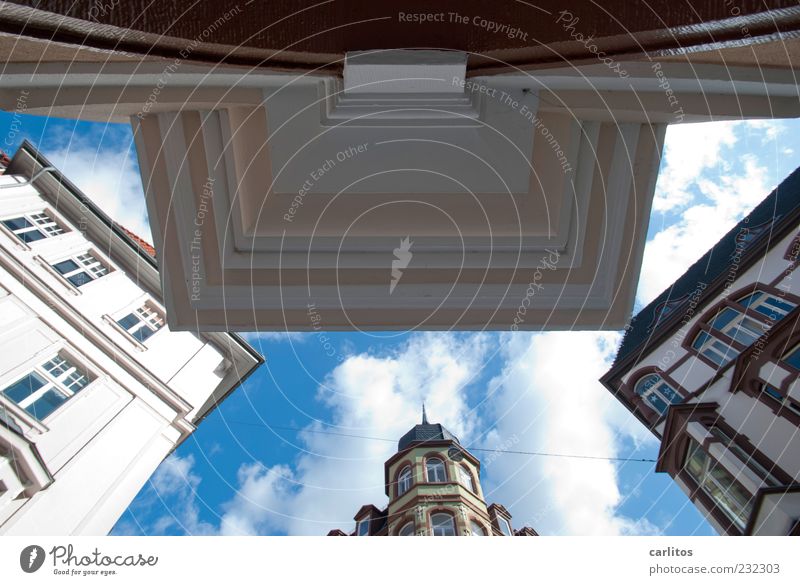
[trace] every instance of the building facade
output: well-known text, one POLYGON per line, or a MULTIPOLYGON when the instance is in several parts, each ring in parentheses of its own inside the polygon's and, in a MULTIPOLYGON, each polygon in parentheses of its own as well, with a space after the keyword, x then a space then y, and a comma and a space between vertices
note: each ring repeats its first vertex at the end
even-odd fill
POLYGON ((112 221, 27 142, 9 160, 4 156, 0 178, 0 534, 29 534, 74 535, 107 533, 162 460, 192 433, 198 423, 264 360, 237 335, 175 332, 168 329, 153 248, 112 221))
POLYGON ((661 441, 657 471, 668 473, 720 533, 731 535, 800 535, 800 278, 796 273, 800 251, 800 172, 799 168, 683 275, 631 321, 613 365, 600 381, 661 441))
MULTIPOLYGON (((480 481, 480 461, 460 444, 458 438, 440 424, 429 424, 424 409, 422 423, 415 426, 399 440, 397 453, 385 462, 385 490, 390 502, 382 510, 371 504, 362 506, 354 516, 355 528, 350 536, 538 536, 530 526, 513 530, 511 513, 503 506, 495 503, 487 506, 480 481)), ((331 530, 329 536, 345 536, 349 534, 341 530, 331 530)))

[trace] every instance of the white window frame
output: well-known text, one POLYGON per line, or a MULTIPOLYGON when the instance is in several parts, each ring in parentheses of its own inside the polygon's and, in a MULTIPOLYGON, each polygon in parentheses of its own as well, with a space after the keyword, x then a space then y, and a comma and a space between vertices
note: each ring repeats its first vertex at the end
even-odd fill
POLYGON ((7 231, 12 234, 22 243, 27 246, 33 243, 61 235, 69 231, 61 222, 54 218, 53 214, 47 209, 42 209, 37 211, 27 212, 4 218, 0 222, 7 231), (5 225, 6 221, 18 220, 23 219, 29 223, 29 227, 14 229, 5 225), (43 237, 37 240, 27 242, 22 238, 22 234, 33 232, 38 231, 43 237))
POLYGON ((692 342, 692 348, 720 367, 725 366, 738 356, 739 350, 733 345, 732 340, 748 348, 754 343, 776 323, 782 319, 797 306, 794 302, 778 297, 759 288, 737 299, 735 307, 727 305, 719 309, 714 316, 706 321, 709 329, 700 331, 692 342), (725 312, 737 313, 731 320, 723 325, 715 326, 714 322, 725 312), (765 323, 746 313, 744 309, 750 309, 769 319, 770 323, 765 323), (787 310, 778 303, 792 306, 787 310), (698 340, 705 335, 705 339, 698 345, 698 340), (728 339, 721 339, 717 333, 728 339), (770 312, 764 312, 764 307, 770 312))
POLYGON ((689 438, 688 446, 683 468, 686 472, 696 483, 702 492, 714 502, 736 526, 743 530, 753 509, 753 496, 724 466, 703 449, 701 445, 693 438, 689 438), (747 493, 751 496, 747 503, 737 502, 733 496, 729 497, 739 508, 738 512, 729 505, 726 501, 715 496, 714 488, 725 494, 731 493, 732 484, 736 484, 742 491, 747 493), (702 453, 703 458, 699 475, 695 475, 690 469, 689 463, 696 453, 702 453), (712 465, 721 470, 724 475, 730 476, 730 485, 725 485, 710 472, 712 465))
POLYGON ((459 480, 460 484, 471 492, 476 494, 475 482, 472 474, 469 469, 467 469, 465 465, 460 464, 456 466, 459 480))
POLYGON ((410 465, 406 465, 398 474, 397 491, 397 496, 399 497, 403 495, 409 491, 413 483, 413 473, 410 465))
POLYGON ((71 286, 78 289, 86 285, 112 273, 114 269, 110 264, 92 249, 87 250, 49 262, 50 268, 71 286), (67 261, 71 261, 76 264, 78 268, 63 273, 55 266, 67 261), (79 285, 71 281, 70 278, 82 273, 87 276, 88 280, 79 285))
POLYGON ((118 328, 121 330, 139 345, 143 345, 161 330, 165 327, 165 314, 156 305, 148 301, 146 301, 131 309, 124 311, 117 316, 114 321, 118 328), (132 316, 138 321, 126 329, 121 321, 132 316), (148 330, 151 332, 145 339, 140 339, 135 335, 142 330, 148 330))
POLYGON ((14 404, 32 419, 41 423, 59 411, 64 404, 71 398, 87 388, 97 377, 88 370, 80 360, 76 360, 71 354, 62 350, 52 354, 46 359, 42 359, 33 367, 3 384, 0 388, 0 392, 6 400, 14 404), (13 386, 32 375, 44 383, 27 396, 18 401, 5 393, 13 386), (41 419, 34 413, 27 409, 51 392, 55 392, 64 399, 41 419))
POLYGON ((496 518, 497 518, 501 533, 507 536, 513 536, 513 531, 511 527, 510 523, 504 516, 497 515, 496 518))
POLYGON ((368 517, 359 521, 358 521, 356 529, 356 536, 368 536, 369 534, 370 518, 368 517), (365 528, 362 534, 362 527, 365 528))
POLYGON ((641 398, 646 405, 655 412, 660 415, 664 415, 671 404, 678 404, 683 400, 680 392, 665 380, 657 371, 641 375, 634 386, 634 393, 641 398), (654 396, 666 406, 662 411, 652 399, 654 396), (665 387, 675 393, 672 398, 664 388, 665 387), (641 387, 647 385, 646 389, 641 387))
POLYGON ((447 474, 444 460, 438 457, 432 457, 427 459, 425 463, 426 472, 426 476, 428 483, 443 483, 447 482, 447 474), (431 466, 433 462, 438 462, 439 466, 435 466, 435 469, 441 469, 442 479, 437 478, 439 474, 437 470, 434 474, 437 477, 433 478, 431 476, 431 466))
POLYGON ((430 519, 431 525, 431 532, 433 536, 456 536, 456 528, 455 519, 453 515, 443 512, 436 512, 431 515, 430 519), (447 526, 441 523, 439 524, 436 523, 436 517, 446 517, 448 522, 447 526), (452 530, 452 534, 437 534, 437 531, 448 532, 452 530))

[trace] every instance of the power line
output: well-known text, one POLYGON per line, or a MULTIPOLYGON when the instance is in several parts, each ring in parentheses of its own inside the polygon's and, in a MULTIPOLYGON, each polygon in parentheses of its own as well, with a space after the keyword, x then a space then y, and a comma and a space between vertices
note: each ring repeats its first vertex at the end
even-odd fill
MULTIPOLYGON (((463 447, 469 451, 477 451, 490 453, 511 454, 551 457, 596 460, 616 461, 623 462, 657 463, 657 460, 648 458, 618 457, 608 457, 587 455, 521 451, 513 450, 478 448, 476 447, 463 447)), ((339 436, 351 438, 389 442, 395 443, 397 439, 392 439, 327 431, 308 429, 301 429, 293 427, 278 425, 268 425, 264 423, 237 421, 227 421, 228 423, 265 428, 319 434, 339 436)))

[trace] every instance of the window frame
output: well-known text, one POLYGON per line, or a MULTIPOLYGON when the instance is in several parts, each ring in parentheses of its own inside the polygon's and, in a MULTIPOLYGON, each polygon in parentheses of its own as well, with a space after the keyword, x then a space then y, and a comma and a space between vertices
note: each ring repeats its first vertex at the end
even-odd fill
POLYGON ((9 217, 0 220, 0 224, 8 233, 12 234, 17 241, 27 246, 33 243, 53 238, 72 231, 47 208, 42 208, 41 210, 25 212, 9 217), (16 220, 22 220, 30 224, 23 228, 13 228, 5 223, 16 220), (33 232, 39 233, 42 237, 32 240, 27 240, 21 235, 33 232), (44 217, 49 221, 41 221, 44 217))
POLYGON ((0 392, 5 400, 10 402, 39 424, 44 424, 50 417, 59 412, 66 403, 90 386, 99 377, 87 368, 83 361, 74 357, 70 352, 60 349, 45 359, 40 359, 18 375, 10 378, 8 383, 3 383, 0 392), (25 380, 35 376, 43 383, 18 400, 7 393, 9 390, 25 380), (29 409, 50 394, 56 394, 61 400, 42 416, 36 415, 36 409, 29 409), (80 380, 86 381, 76 388, 71 386, 80 380), (49 364, 53 365, 52 369, 48 368, 49 364), (70 366, 64 368, 65 363, 70 366), (63 371, 54 372, 59 369, 63 371))
POLYGON ((148 300, 145 301, 131 308, 125 310, 118 313, 116 318, 110 317, 121 331, 122 331, 132 340, 146 349, 145 343, 163 330, 166 324, 166 320, 165 313, 156 305, 148 300), (130 327, 126 327, 122 321, 131 317, 137 321, 130 327), (137 333, 145 330, 150 332, 143 339, 137 336, 137 333))
POLYGON ((402 525, 398 530, 396 536, 416 536, 416 530, 415 525, 413 520, 409 520, 402 525), (410 534, 402 534, 405 530, 410 527, 410 534))
POLYGON ((702 318, 692 329, 684 342, 684 348, 708 365, 718 371, 729 367, 747 349, 753 345, 773 327, 800 305, 800 300, 792 295, 786 295, 764 283, 753 283, 715 304, 706 311, 702 318), (721 317, 726 310, 736 313, 730 320, 718 326, 714 326, 714 321, 721 317), (770 308, 774 313, 768 314, 761 310, 762 306, 770 308), (743 341, 757 333, 756 337, 746 345, 743 341), (753 324, 760 325, 759 331, 755 332, 753 324), (787 310, 777 304, 791 305, 787 310), (748 300, 758 294, 760 298, 748 300), (741 325, 746 322, 749 326, 741 325))
POLYGON ((499 529, 502 534, 506 536, 513 536, 513 530, 511 526, 510 521, 504 517, 498 514, 496 517, 498 524, 499 529), (503 529, 504 525, 507 529, 507 532, 503 529))
POLYGON ((749 492, 720 462, 713 458, 701 444, 691 437, 687 437, 681 470, 688 476, 695 485, 697 490, 701 493, 740 531, 744 530, 752 513, 755 500, 755 495, 749 492), (722 471, 722 475, 727 475, 731 484, 743 492, 750 495, 750 499, 744 504, 736 501, 734 496, 727 496, 731 500, 740 505, 742 515, 747 515, 743 518, 718 497, 705 485, 708 481, 725 495, 731 494, 730 487, 725 487, 720 481, 718 476, 711 475, 712 468, 718 468, 722 471), (696 476, 689 468, 690 459, 697 453, 703 454, 700 477, 696 476))
POLYGON ((654 413, 660 417, 665 416, 670 406, 674 404, 678 404, 682 403, 685 397, 680 387, 673 383, 666 377, 664 373, 658 370, 639 371, 632 379, 635 380, 632 386, 632 391, 635 396, 654 413), (640 386, 649 379, 657 378, 659 381, 654 383, 649 387, 640 392, 640 386), (662 412, 653 401, 647 398, 652 395, 656 396, 665 406, 662 412), (671 390, 677 398, 677 400, 673 400, 666 395, 661 389, 663 385, 671 390))
POLYGON ((454 515, 450 511, 436 510, 431 512, 430 516, 431 536, 457 536, 458 531, 454 515), (442 528, 443 524, 436 524, 435 519, 437 517, 446 517, 448 520, 449 526, 452 530, 452 534, 436 534, 437 529, 442 528))
POLYGON ((444 459, 437 455, 425 458, 425 467, 426 481, 429 483, 448 483, 448 478, 447 467, 444 459), (443 478, 439 481, 437 472, 437 479, 431 479, 430 469, 431 463, 437 460, 441 466, 443 478))
POLYGON ((413 470, 411 464, 405 464, 399 471, 397 475, 396 490, 396 497, 400 497, 406 494, 410 490, 414 483, 413 470), (403 477, 406 471, 408 472, 407 484, 404 488, 403 486, 405 482, 403 477))
POLYGON ((115 269, 110 263, 92 248, 76 253, 51 261, 47 261, 49 268, 65 282, 75 290, 80 290, 87 285, 113 273, 115 269), (71 262, 77 266, 77 268, 63 272, 57 265, 67 262, 71 262), (87 279, 79 284, 71 279, 76 277, 82 273, 87 279), (95 272, 94 268, 98 266, 102 268, 102 273, 95 272), (85 261, 85 257, 91 257, 95 262, 89 262, 85 261))
POLYGON ((367 517, 362 519, 357 522, 356 531, 356 536, 369 536, 371 517, 367 517), (362 534, 362 526, 366 527, 366 531, 362 534))
POLYGON ((456 464, 456 468, 458 480, 458 483, 463 487, 472 493, 477 495, 477 491, 475 479, 470 469, 464 464, 456 464), (463 480, 466 478, 470 484, 468 486, 463 480))

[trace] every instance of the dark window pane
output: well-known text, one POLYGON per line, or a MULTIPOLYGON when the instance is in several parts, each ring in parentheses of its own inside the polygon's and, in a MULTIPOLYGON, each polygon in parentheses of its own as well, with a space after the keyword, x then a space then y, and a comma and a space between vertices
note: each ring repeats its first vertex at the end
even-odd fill
POLYGON ((757 301, 762 297, 764 293, 760 292, 755 292, 737 301, 744 306, 749 307, 753 303, 757 301))
POLYGON ((74 271, 80 268, 77 263, 72 260, 64 260, 66 261, 59 262, 53 265, 56 270, 62 274, 66 274, 74 271))
POLYGON ((18 236, 23 242, 28 243, 40 240, 45 238, 45 235, 38 230, 33 230, 17 234, 18 236))
POLYGON ((68 279, 74 286, 79 287, 91 281, 93 279, 84 272, 80 272, 68 277, 68 279))
POLYGON ((732 320, 736 318, 739 313, 736 311, 728 307, 719 312, 713 319, 710 323, 711 327, 718 330, 722 331, 732 320))
POLYGON ((132 313, 127 315, 118 321, 118 324, 123 328, 128 331, 140 323, 139 317, 132 313))
POLYGON ((26 411, 36 418, 41 421, 48 416, 59 407, 62 403, 66 401, 67 397, 55 390, 49 390, 40 398, 27 407, 26 411))
POLYGON ((30 228, 34 226, 27 219, 22 217, 5 220, 2 222, 5 226, 13 231, 20 229, 30 228))
POLYGON ((149 338, 155 332, 147 326, 143 326, 132 333, 133 337, 137 339, 138 341, 143 342, 149 338))
POLYGON ((791 353, 785 357, 783 361, 800 370, 800 348, 797 348, 791 353))
POLYGON ((45 385, 46 381, 42 377, 35 373, 31 373, 26 376, 5 389, 4 394, 14 401, 18 403, 22 401, 45 385))

